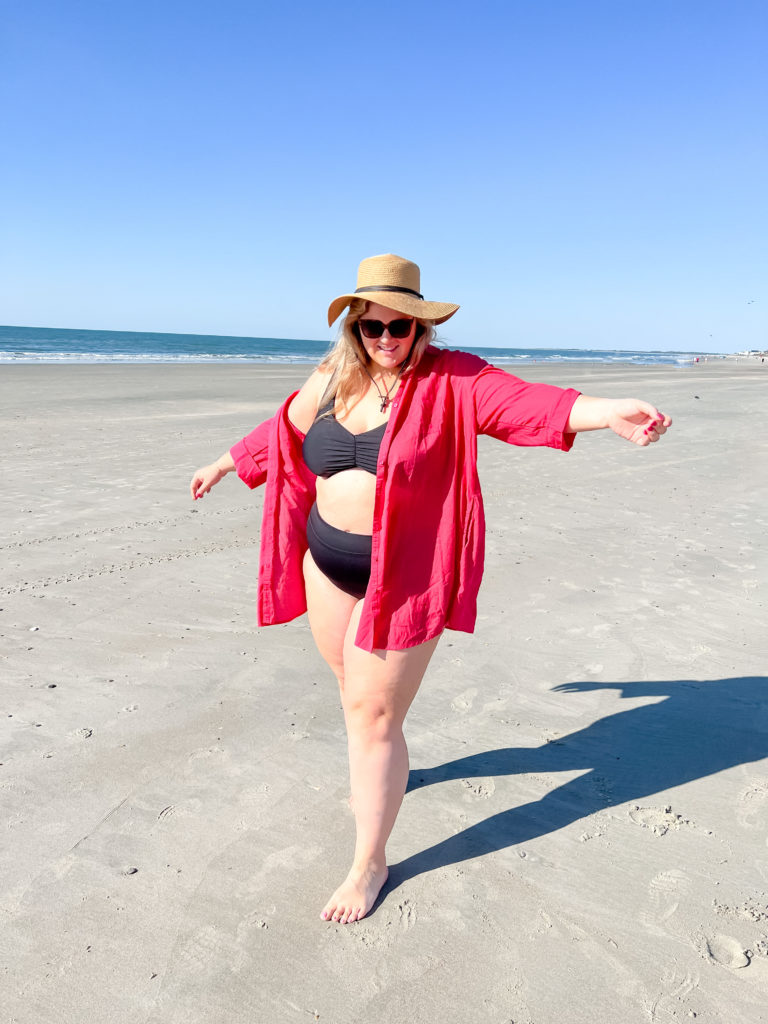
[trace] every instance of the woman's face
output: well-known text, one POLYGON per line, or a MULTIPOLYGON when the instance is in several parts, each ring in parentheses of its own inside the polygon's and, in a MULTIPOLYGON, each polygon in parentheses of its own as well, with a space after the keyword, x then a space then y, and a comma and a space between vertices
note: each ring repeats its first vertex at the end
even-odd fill
POLYGON ((395 371, 407 357, 414 342, 416 327, 416 320, 404 314, 375 303, 368 303, 365 313, 360 319, 378 321, 386 325, 393 321, 410 320, 410 327, 406 336, 402 338, 393 338, 386 326, 380 338, 368 338, 358 320, 360 340, 373 364, 383 370, 395 371))

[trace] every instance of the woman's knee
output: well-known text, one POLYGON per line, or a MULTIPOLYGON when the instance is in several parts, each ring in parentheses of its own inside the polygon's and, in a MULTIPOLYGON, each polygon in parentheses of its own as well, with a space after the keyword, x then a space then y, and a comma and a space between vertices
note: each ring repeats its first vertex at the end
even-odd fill
POLYGON ((345 700, 344 711, 349 739, 358 739, 367 743, 395 739, 402 731, 402 718, 389 703, 373 698, 353 700, 345 700))

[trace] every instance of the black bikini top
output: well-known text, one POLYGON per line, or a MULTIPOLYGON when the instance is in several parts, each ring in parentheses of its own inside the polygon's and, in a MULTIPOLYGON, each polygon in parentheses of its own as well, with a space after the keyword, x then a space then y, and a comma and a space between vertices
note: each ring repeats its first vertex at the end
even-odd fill
POLYGON ((378 454, 387 424, 383 423, 374 429, 358 434, 353 434, 332 416, 323 415, 334 407, 334 399, 318 411, 318 415, 305 436, 303 443, 303 458, 309 469, 318 476, 326 478, 348 469, 359 468, 376 475, 378 454))

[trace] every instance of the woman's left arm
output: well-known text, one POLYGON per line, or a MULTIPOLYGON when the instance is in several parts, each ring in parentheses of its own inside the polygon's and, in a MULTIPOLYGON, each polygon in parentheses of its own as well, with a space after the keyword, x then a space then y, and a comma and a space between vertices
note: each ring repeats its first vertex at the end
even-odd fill
POLYGON ((609 428, 621 437, 640 446, 645 446, 660 439, 672 422, 671 418, 649 403, 635 399, 608 399, 580 395, 575 401, 571 409, 566 430, 570 433, 609 428))

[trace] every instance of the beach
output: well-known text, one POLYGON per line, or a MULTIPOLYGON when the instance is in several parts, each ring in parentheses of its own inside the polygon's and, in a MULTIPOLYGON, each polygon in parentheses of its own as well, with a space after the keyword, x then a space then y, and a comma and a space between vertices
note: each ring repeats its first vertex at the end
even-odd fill
POLYGON ((647 398, 675 420, 662 442, 641 450, 603 431, 579 436, 570 454, 480 440, 480 468, 488 523, 486 565, 475 634, 445 632, 406 722, 412 780, 388 848, 391 877, 369 917, 348 927, 320 922, 320 908, 347 872, 353 847, 344 726, 336 682, 314 648, 305 617, 281 626, 257 629, 255 608, 262 495, 230 476, 202 501, 190 501, 188 479, 271 413, 308 375, 302 365, 4 365, 0 382, 5 474, 3 494, 2 669, 0 1004, 10 1024, 241 1024, 300 1022, 399 1024, 661 1024, 678 1021, 754 1024, 768 1020, 768 652, 765 599, 768 511, 767 364, 729 360, 687 366, 533 365, 523 375, 598 395, 647 398))

